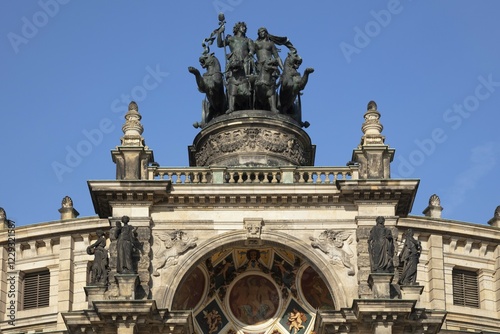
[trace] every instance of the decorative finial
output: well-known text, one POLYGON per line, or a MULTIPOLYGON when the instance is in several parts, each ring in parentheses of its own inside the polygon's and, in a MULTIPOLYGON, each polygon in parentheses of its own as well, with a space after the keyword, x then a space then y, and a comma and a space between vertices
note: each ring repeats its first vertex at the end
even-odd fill
POLYGON ((362 130, 364 134, 362 138, 361 144, 362 146, 369 145, 379 145, 384 144, 385 137, 381 134, 383 127, 379 120, 380 120, 380 114, 377 109, 377 105, 374 101, 370 101, 367 106, 367 110, 364 115, 365 121, 362 126, 362 130))
POLYGON ((9 223, 6 213, 4 209, 0 207, 0 230, 2 230, 8 227, 9 223))
POLYGON ((494 212, 494 216, 487 223, 493 227, 500 227, 500 206, 497 206, 494 212))
POLYGON ((58 210, 61 214, 61 220, 72 219, 78 217, 79 213, 79 212, 74 209, 72 200, 69 196, 65 196, 62 200, 62 205, 60 209, 58 210))
POLYGON ((437 207, 441 205, 440 203, 440 199, 438 195, 434 194, 430 196, 429 201, 429 206, 433 206, 437 207))
POLYGON ((441 218, 441 214, 443 209, 441 206, 441 204, 439 196, 435 194, 434 194, 430 196, 429 200, 429 204, 427 208, 423 211, 423 214, 428 217, 435 218, 441 218))
POLYGON ((377 108, 377 105, 375 101, 370 101, 367 106, 367 110, 375 110, 376 112, 377 108))
POLYGON ((62 201, 62 208, 73 208, 73 203, 72 199, 68 196, 65 196, 62 201))
POLYGON ((138 110, 139 109, 137 103, 133 101, 131 101, 128 108, 128 111, 125 116, 125 123, 122 128, 124 135, 121 139, 122 142, 122 146, 145 146, 144 141, 141 135, 142 135, 144 129, 140 121, 142 118, 138 110))
POLYGON ((129 104, 128 109, 128 111, 133 111, 133 110, 138 112, 138 106, 136 102, 135 101, 131 101, 129 104))

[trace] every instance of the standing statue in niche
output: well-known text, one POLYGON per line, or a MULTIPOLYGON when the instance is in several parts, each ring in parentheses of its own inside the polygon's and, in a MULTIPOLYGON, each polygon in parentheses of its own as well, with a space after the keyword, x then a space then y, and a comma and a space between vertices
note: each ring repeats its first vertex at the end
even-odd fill
POLYGON ((370 257, 371 271, 373 273, 394 273, 394 266, 393 262, 394 250, 394 243, 391 231, 385 227, 385 218, 380 216, 376 218, 376 225, 371 229, 368 241, 368 248, 370 257))
POLYGON ((120 274, 130 274, 135 273, 133 262, 133 253, 135 249, 135 235, 134 237, 135 230, 132 225, 128 225, 129 221, 130 220, 128 216, 122 216, 121 223, 117 220, 116 225, 115 236, 117 244, 117 272, 120 274))
POLYGON ((97 230, 98 240, 91 245, 87 247, 87 254, 94 255, 94 260, 91 267, 92 277, 91 282, 95 284, 103 285, 107 285, 108 273, 108 252, 105 248, 106 244, 106 240, 105 233, 101 230, 97 230))
POLYGON ((412 285, 416 284, 417 266, 419 262, 419 258, 421 253, 421 243, 413 237, 413 229, 408 229, 405 235, 405 240, 403 248, 399 256, 400 265, 403 267, 400 278, 399 277, 398 284, 403 285, 412 285))

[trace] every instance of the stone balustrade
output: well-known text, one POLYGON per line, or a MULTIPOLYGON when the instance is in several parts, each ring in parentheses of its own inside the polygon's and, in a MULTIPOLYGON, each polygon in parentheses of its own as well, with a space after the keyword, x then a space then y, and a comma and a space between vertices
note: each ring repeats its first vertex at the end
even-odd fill
POLYGON ((321 184, 333 184, 340 179, 359 179, 359 167, 355 166, 341 167, 296 167, 292 166, 288 167, 187 167, 166 167, 150 166, 148 169, 148 180, 170 180, 173 184, 180 185, 195 184, 213 184, 232 183, 236 184, 275 183, 321 184))

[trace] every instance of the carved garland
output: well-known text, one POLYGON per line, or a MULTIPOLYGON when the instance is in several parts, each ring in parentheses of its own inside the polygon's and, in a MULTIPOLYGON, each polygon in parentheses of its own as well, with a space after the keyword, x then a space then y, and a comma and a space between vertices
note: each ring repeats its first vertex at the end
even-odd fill
POLYGON ((265 151, 280 154, 286 159, 295 161, 301 165, 305 165, 309 163, 302 145, 291 135, 265 129, 249 128, 245 128, 220 133, 215 135, 210 135, 207 141, 201 147, 195 156, 198 165, 208 165, 214 157, 223 154, 237 152, 254 152, 265 151))

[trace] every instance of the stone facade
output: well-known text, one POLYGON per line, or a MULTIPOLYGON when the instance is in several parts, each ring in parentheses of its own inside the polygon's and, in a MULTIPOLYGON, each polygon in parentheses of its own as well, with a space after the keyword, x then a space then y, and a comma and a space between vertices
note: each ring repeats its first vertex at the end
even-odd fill
MULTIPOLYGON (((0 232, 0 329, 2 333, 50 332, 55 333, 318 333, 427 333, 498 332, 500 325, 500 233, 497 224, 479 225, 447 220, 432 212, 421 217, 408 215, 420 181, 390 179, 390 162, 395 151, 385 145, 376 104, 370 103, 366 114, 361 144, 353 151, 353 161, 346 167, 315 167, 299 163, 247 164, 231 151, 217 161, 240 161, 207 166, 203 163, 193 163, 192 167, 173 168, 148 165, 153 153, 145 145, 137 105, 131 104, 121 146, 112 151, 117 167, 117 180, 89 181, 90 192, 98 217, 81 218, 61 212, 61 220, 11 229, 4 210, 0 218, 3 228, 0 232), (410 227, 422 247, 416 285, 398 286, 398 273, 376 274, 371 272, 368 238, 378 216, 383 217, 395 240, 396 254, 401 250, 403 234, 410 227), (112 228, 122 216, 128 216, 137 241, 133 255, 136 266, 133 274, 116 273, 116 242, 112 228), (105 286, 92 285, 89 270, 93 257, 85 251, 97 238, 97 229, 106 231, 109 260, 109 284, 105 286), (34 307, 26 307, 27 278, 42 270, 48 270, 50 277, 48 301, 34 307), (460 275, 466 278, 467 291, 459 291, 460 275), (9 266, 9 258, 15 253, 15 266, 9 266), (468 293, 476 286, 476 294, 468 293)), ((196 138, 190 157, 197 162, 215 133, 224 133, 225 129, 211 128, 207 124, 204 139, 196 138)), ((308 136, 298 127, 295 135, 307 159, 313 159, 314 148, 308 136)), ((262 126, 282 126, 263 117, 262 126)), ((289 132, 276 134, 278 138, 292 136, 289 132)), ((442 208, 433 200, 433 209, 442 208)), ((399 262, 396 255, 394 265, 398 268, 399 262)))

